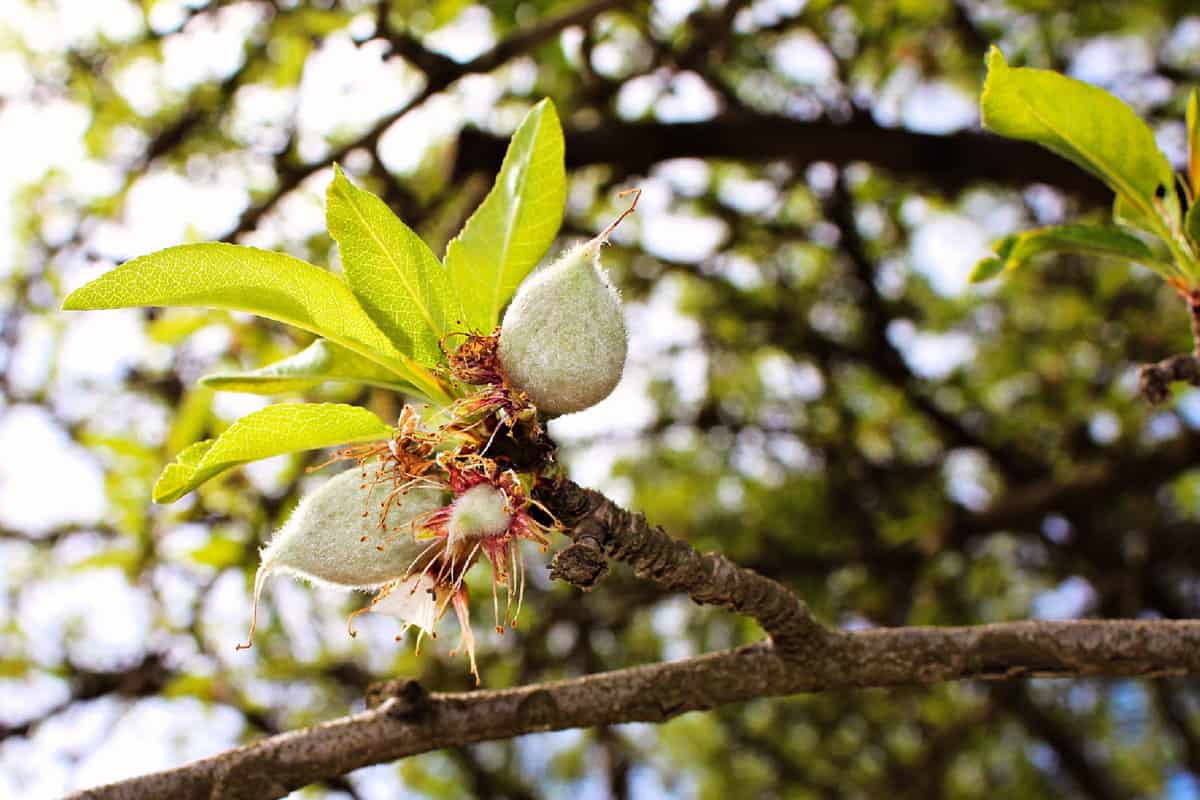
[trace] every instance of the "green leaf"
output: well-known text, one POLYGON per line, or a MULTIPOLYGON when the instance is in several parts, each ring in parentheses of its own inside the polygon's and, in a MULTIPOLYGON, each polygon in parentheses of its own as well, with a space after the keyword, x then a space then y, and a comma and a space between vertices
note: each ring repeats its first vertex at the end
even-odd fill
POLYGON ((216 439, 196 443, 180 453, 175 462, 166 467, 153 489, 154 502, 172 502, 223 471, 248 462, 287 453, 383 438, 390 434, 390 428, 369 411, 356 406, 326 403, 322 404, 280 404, 267 407, 238 420, 216 439))
POLYGON ((419 386, 431 398, 444 399, 444 392, 431 375, 395 349, 354 298, 353 293, 338 276, 291 256, 232 244, 210 243, 175 246, 129 261, 71 293, 62 304, 65 310, 105 309, 138 306, 198 306, 249 312, 308 330, 356 352, 419 386))
POLYGON ((1189 207, 1185 220, 1185 232, 1192 246, 1194 252, 1200 253, 1200 210, 1200 203, 1195 203, 1189 207))
POLYGON ((420 238, 390 211, 385 203, 374 195, 353 185, 336 165, 335 176, 327 190, 327 225, 340 250, 344 270, 351 288, 370 317, 391 339, 401 351, 423 364, 433 366, 444 360, 440 347, 441 338, 463 323, 461 305, 452 290, 446 270, 420 238))
POLYGON ((188 389, 177 406, 165 443, 166 455, 174 456, 199 439, 206 430, 211 410, 214 392, 209 388, 201 386, 188 389))
POLYGON ((400 380, 393 372, 386 370, 345 348, 319 338, 303 351, 252 371, 219 373, 203 377, 200 383, 212 389, 270 395, 305 391, 326 381, 341 381, 368 384, 410 394, 416 392, 412 386, 400 380))
POLYGON ((475 331, 490 333, 499 321, 501 311, 521 282, 544 255, 554 239, 561 224, 566 194, 563 135, 557 114, 549 100, 542 100, 530 111, 512 138, 494 186, 457 236, 449 243, 445 259, 455 290, 461 298, 468 324, 475 331))
POLYGON ((226 537, 219 534, 214 534, 207 543, 200 547, 192 550, 189 554, 190 559, 195 562, 216 569, 220 569, 237 564, 241 561, 247 547, 244 542, 226 537))
MULTIPOLYGON (((993 47, 987 57, 988 73, 981 99, 982 122, 987 129, 1008 137, 1039 143, 1103 179, 1131 208, 1124 217, 1143 224, 1148 220, 1159 220, 1155 203, 1161 204, 1170 220, 1178 220, 1179 212, 1172 169, 1156 145, 1152 131, 1126 104, 1100 88, 1045 70, 1009 67, 999 49, 993 47), (1156 193, 1163 197, 1156 201, 1156 193)), ((1162 221, 1148 230, 1162 231, 1162 221)))
POLYGON ((1186 127, 1188 147, 1188 182, 1190 186, 1193 199, 1200 197, 1200 118, 1200 94, 1194 89, 1189 97, 1186 113, 1186 127))
POLYGON ((981 260, 976 266, 971 276, 971 282, 983 282, 1006 270, 1015 269, 1040 254, 1051 252, 1073 252, 1122 258, 1141 263, 1157 271, 1171 271, 1171 266, 1158 260, 1152 250, 1139 238, 1116 227, 1069 224, 1034 229, 1003 238, 994 247, 995 255, 981 260))
POLYGON ((136 568, 142 559, 142 554, 136 549, 118 547, 103 551, 72 564, 70 568, 71 572, 81 572, 90 570, 117 567, 130 576, 136 574, 136 568))
POLYGON ((175 491, 181 487, 186 486, 207 454, 212 448, 216 440, 210 439, 194 443, 183 450, 176 456, 175 461, 165 466, 152 491, 152 499, 156 502, 172 502, 188 492, 190 488, 175 491))

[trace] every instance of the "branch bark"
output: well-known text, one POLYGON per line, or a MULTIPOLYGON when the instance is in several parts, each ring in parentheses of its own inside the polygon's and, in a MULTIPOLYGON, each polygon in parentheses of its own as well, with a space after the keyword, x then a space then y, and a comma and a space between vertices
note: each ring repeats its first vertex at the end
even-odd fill
MULTIPOLYGON (((595 164, 618 164, 624 171, 640 172, 664 160, 687 157, 753 161, 786 160, 798 166, 824 161, 839 165, 867 162, 900 177, 916 179, 949 194, 979 181, 1022 187, 1035 183, 1047 183, 1094 205, 1111 203, 1112 194, 1101 182, 1064 160, 1037 146, 971 131, 938 136, 880 126, 867 116, 858 116, 845 123, 826 120, 803 121, 777 115, 756 113, 729 113, 708 121, 690 123, 626 122, 615 121, 585 130, 566 131, 566 166, 573 168, 595 164)), ((460 133, 456 179, 477 171, 494 173, 503 158, 506 139, 471 127, 460 133)))
POLYGON ((650 526, 643 515, 626 511, 595 491, 585 489, 565 479, 543 494, 542 500, 561 521, 574 543, 558 553, 551 566, 551 577, 561 579, 588 591, 606 572, 606 557, 630 564, 639 577, 650 579, 668 591, 687 593, 696 603, 723 607, 755 619, 771 637, 779 652, 800 658, 818 648, 831 633, 817 622, 797 596, 780 583, 738 566, 716 553, 700 554, 687 543, 669 536, 662 529, 650 526))
MULTIPOLYGON (((371 710, 312 727, 266 738, 240 748, 164 771, 81 792, 71 797, 116 800, 135 798, 274 798, 311 783, 345 774, 354 769, 447 747, 508 738, 534 732, 632 722, 661 722, 681 714, 751 699, 848 688, 924 685, 967 678, 1001 680, 1030 676, 1053 677, 1178 675, 1200 673, 1200 621, 1109 621, 1023 622, 947 628, 883 628, 849 632, 823 628, 786 587, 712 554, 703 555, 598 494, 564 481, 546 498, 574 541, 563 553, 588 551, 593 566, 615 557, 669 590, 686 592, 698 602, 718 605, 755 617, 773 640, 675 662, 643 666, 508 690, 428 695, 415 681, 398 681, 378 686, 370 695, 371 710)), ((593 586, 604 569, 575 573, 559 556, 554 568, 563 576, 593 586)))
POLYGON ((680 714, 750 699, 838 689, 930 684, 967 678, 1008 679, 1021 677, 1150 676, 1200 672, 1200 621, 1074 621, 1008 623, 956 628, 902 628, 830 633, 821 651, 800 662, 781 654, 774 645, 763 643, 675 662, 630 668, 563 681, 498 691, 436 694, 416 700, 392 696, 373 709, 310 728, 269 737, 237 749, 175 768, 74 794, 74 798, 129 800, 136 798, 276 798, 305 785, 362 767, 448 747, 545 731, 629 722, 662 722, 680 714))

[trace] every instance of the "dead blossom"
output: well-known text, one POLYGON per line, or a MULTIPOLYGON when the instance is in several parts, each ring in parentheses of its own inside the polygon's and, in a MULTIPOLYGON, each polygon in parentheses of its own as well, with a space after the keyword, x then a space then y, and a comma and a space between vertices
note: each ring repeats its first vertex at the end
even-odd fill
POLYGON ((405 406, 390 440, 340 449, 331 461, 355 460, 359 467, 332 479, 303 500, 292 517, 265 549, 256 580, 249 646, 253 638, 258 600, 266 576, 279 571, 316 582, 374 592, 371 603, 351 615, 347 625, 352 636, 355 617, 373 611, 397 615, 403 626, 398 641, 410 627, 418 630, 417 648, 426 633, 435 639, 437 623, 452 606, 461 630, 460 646, 478 683, 474 637, 470 625, 467 574, 482 556, 490 563, 495 630, 499 633, 516 626, 523 601, 527 571, 521 543, 528 539, 545 551, 557 522, 532 496, 538 475, 523 475, 480 453, 500 438, 541 433, 540 424, 514 425, 515 416, 501 413, 523 402, 507 400, 507 386, 486 385, 450 408, 450 419, 438 428, 425 427, 415 407, 405 406), (479 418, 464 419, 460 412, 468 411, 479 418), (480 405, 487 405, 488 413, 477 414, 480 405))

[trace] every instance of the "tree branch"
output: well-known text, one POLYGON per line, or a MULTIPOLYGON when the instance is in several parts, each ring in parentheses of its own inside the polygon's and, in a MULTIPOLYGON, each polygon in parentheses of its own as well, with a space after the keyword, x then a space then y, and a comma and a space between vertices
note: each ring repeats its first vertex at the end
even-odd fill
POLYGON ((594 492, 563 480, 546 499, 575 541, 554 561, 556 573, 592 586, 604 572, 605 558, 618 558, 667 589, 686 592, 698 602, 719 605, 755 617, 774 640, 684 660, 618 670, 567 680, 506 690, 428 695, 414 680, 379 685, 370 694, 371 710, 313 727, 265 738, 246 746, 175 768, 79 793, 74 798, 274 798, 311 783, 341 775, 358 768, 447 747, 508 738, 534 732, 632 722, 662 722, 679 714, 757 698, 839 689, 929 684, 967 678, 1004 680, 1021 677, 1148 676, 1200 673, 1200 621, 1106 621, 1024 622, 948 628, 886 628, 847 632, 823 628, 787 588, 713 554, 703 555, 594 492), (589 555, 591 567, 579 574, 566 552, 589 555))
POLYGON ((637 667, 573 679, 507 690, 429 695, 417 700, 390 697, 371 710, 309 728, 272 737, 183 766, 78 793, 73 798, 124 800, 135 798, 276 798, 307 784, 363 767, 441 748, 553 730, 630 722, 662 722, 679 714, 757 698, 837 689, 929 684, 966 678, 1009 679, 1020 677, 1143 676, 1200 672, 1200 621, 1073 621, 1004 623, 971 627, 881 629, 831 633, 820 650, 803 663, 784 656, 773 645, 764 643, 674 662, 637 667))
POLYGON ((461 64, 448 59, 438 59, 436 54, 418 55, 419 42, 409 39, 388 39, 402 57, 413 59, 416 66, 433 70, 426 73, 426 86, 417 96, 398 110, 381 118, 361 136, 344 144, 318 161, 299 164, 287 161, 290 148, 284 148, 277 158, 275 166, 279 183, 268 197, 244 210, 233 229, 223 237, 223 241, 234 241, 242 234, 253 230, 259 222, 282 198, 310 176, 334 162, 344 160, 348 153, 359 148, 373 148, 390 126, 407 113, 467 75, 490 72, 514 57, 535 48, 566 28, 586 23, 603 12, 626 5, 630 0, 592 0, 567 13, 542 21, 503 40, 473 60, 461 64))
POLYGON ((64 711, 75 703, 83 702, 112 694, 127 698, 139 698, 153 696, 160 692, 172 676, 161 655, 157 653, 149 653, 138 663, 121 670, 108 672, 89 670, 68 665, 70 689, 70 694, 65 700, 44 712, 36 718, 14 725, 0 725, 0 741, 15 736, 26 736, 41 722, 64 711))
MULTIPOLYGON (((747 161, 787 160, 798 166, 824 161, 839 165, 865 161, 900 177, 918 179, 951 194, 975 182, 988 181, 1021 188, 1037 182, 1052 185, 1092 204, 1111 203, 1111 192, 1097 179, 1038 146, 972 131, 944 135, 922 134, 899 128, 882 127, 862 114, 845 123, 823 120, 805 121, 772 114, 731 113, 706 121, 689 123, 629 122, 612 121, 591 129, 566 131, 566 156, 568 169, 595 164, 617 164, 628 172, 643 171, 662 161, 680 157, 719 158, 747 161)), ((476 171, 495 172, 503 157, 506 139, 471 127, 460 134, 456 179, 476 171)))
POLYGON ((595 491, 584 489, 564 479, 541 499, 565 526, 574 543, 556 554, 551 567, 551 577, 561 579, 586 590, 592 588, 607 571, 606 557, 630 564, 638 576, 650 579, 668 591, 685 592, 698 604, 715 605, 755 618, 781 651, 798 657, 820 646, 831 633, 820 625, 796 595, 778 582, 738 566, 716 553, 701 554, 687 544, 648 524, 644 515, 628 512, 595 491))
POLYGON ((1086 797, 1102 800, 1116 800, 1131 796, 1131 792, 1118 781, 1103 764, 1096 761, 1087 751, 1086 740, 1081 741, 1078 733, 1051 712, 1041 707, 1022 686, 1007 688, 996 692, 1002 704, 1017 717, 1030 734, 1044 741, 1056 754, 1064 771, 1076 783, 1086 797))
POLYGON ((1139 371, 1139 393, 1149 402, 1154 405, 1161 404, 1170 396, 1170 385, 1175 382, 1184 382, 1194 386, 1200 386, 1200 358, 1191 353, 1174 355, 1155 363, 1143 365, 1139 371))

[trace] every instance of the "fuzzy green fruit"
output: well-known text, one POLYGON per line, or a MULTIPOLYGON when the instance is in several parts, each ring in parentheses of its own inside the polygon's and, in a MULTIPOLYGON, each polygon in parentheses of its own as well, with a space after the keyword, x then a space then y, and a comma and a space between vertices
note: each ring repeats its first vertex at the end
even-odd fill
POLYGON ((501 534, 508 529, 512 516, 504 493, 490 484, 482 483, 469 489, 454 501, 448 525, 450 543, 501 534))
POLYGON ((416 541, 409 529, 412 519, 443 506, 443 492, 433 489, 415 488, 389 505, 386 531, 379 527, 380 505, 390 489, 383 486, 363 489, 364 479, 358 469, 349 469, 334 477, 303 498, 285 524, 262 551, 261 574, 286 573, 318 583, 362 590, 375 589, 403 577, 428 543, 416 541))
POLYGON ((511 385, 526 392, 536 407, 547 415, 562 415, 586 409, 607 397, 621 379, 627 354, 627 339, 620 299, 599 264, 599 254, 603 240, 599 237, 565 252, 556 262, 532 275, 520 288, 503 317, 499 345, 499 360, 511 385))

